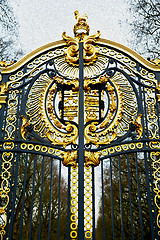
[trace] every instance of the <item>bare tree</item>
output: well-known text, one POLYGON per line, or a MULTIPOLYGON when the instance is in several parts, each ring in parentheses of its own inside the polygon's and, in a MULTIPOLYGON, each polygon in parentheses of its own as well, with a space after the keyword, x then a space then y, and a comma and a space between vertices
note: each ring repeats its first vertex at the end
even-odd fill
POLYGON ((18 24, 15 18, 14 14, 13 9, 10 5, 8 0, 1 0, 0 3, 0 61, 5 60, 12 61, 16 60, 22 55, 22 51, 20 47, 18 36, 18 24))
POLYGON ((129 20, 128 21, 130 25, 132 30, 132 34, 135 36, 133 39, 132 47, 141 54, 144 54, 145 58, 147 56, 146 53, 148 52, 149 57, 154 58, 160 57, 160 4, 159 0, 128 0, 129 8, 132 14, 129 20))

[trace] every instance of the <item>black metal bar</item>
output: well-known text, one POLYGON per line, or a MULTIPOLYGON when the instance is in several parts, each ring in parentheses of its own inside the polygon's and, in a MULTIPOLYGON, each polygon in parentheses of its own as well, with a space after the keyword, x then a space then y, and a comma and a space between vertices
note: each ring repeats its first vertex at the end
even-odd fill
POLYGON ((121 174, 121 167, 120 156, 118 156, 119 170, 119 181, 120 195, 120 204, 121 216, 121 220, 122 234, 122 239, 124 240, 124 230, 123 215, 123 209, 122 194, 122 189, 121 174))
POLYGON ((92 228, 93 228, 92 233, 93 231, 92 235, 92 239, 95 240, 95 181, 94 170, 94 166, 92 166, 92 217, 93 221, 92 228))
POLYGON ((28 156, 29 158, 28 154, 26 154, 25 167, 24 179, 23 190, 22 206, 21 220, 20 225, 20 231, 19 240, 23 239, 22 238, 22 234, 23 220, 24 208, 25 196, 26 182, 27 172, 27 168, 28 156))
POLYGON ((152 211, 151 197, 149 196, 151 195, 149 183, 149 175, 148 168, 147 157, 147 153, 145 152, 144 154, 145 168, 146 179, 147 191, 148 200, 149 212, 150 225, 151 231, 151 235, 153 240, 155 239, 154 234, 153 220, 152 211))
POLYGON ((131 192, 130 177, 130 173, 129 162, 129 158, 127 153, 127 166, 128 178, 129 192, 129 196, 130 210, 131 224, 131 230, 132 236, 132 240, 134 240, 133 224, 133 220, 132 205, 131 192))
POLYGON ((41 222, 42 212, 42 208, 43 202, 42 204, 43 196, 43 190, 44 176, 44 157, 43 155, 42 166, 42 176, 41 189, 40 204, 40 208, 39 223, 39 227, 38 236, 38 240, 42 239, 41 238, 41 222))
POLYGON ((69 165, 68 170, 68 189, 67 204, 67 240, 70 240, 70 200, 71 202, 70 195, 70 180, 71 168, 69 165))
POLYGON ((103 171, 103 161, 101 161, 101 177, 102 191, 102 211, 103 225, 103 240, 105 240, 105 221, 104 206, 104 186, 103 171))
POLYGON ((36 166, 36 154, 34 157, 34 165, 33 176, 32 189, 32 193, 31 208, 31 213, 30 220, 29 235, 29 240, 31 240, 31 235, 32 223, 33 209, 34 195, 35 180, 36 166))
POLYGON ((49 159, 51 160, 51 167, 50 172, 51 170, 50 175, 50 192, 49 207, 49 212, 48 227, 48 240, 50 239, 50 234, 51 220, 51 210, 52 196, 52 188, 53 176, 52 171, 53 173, 53 158, 49 159))
POLYGON ((110 158, 110 174, 111 188, 111 201, 112 215, 112 226, 113 240, 115 239, 115 235, 114 220, 114 212, 113 197, 113 189, 112 174, 112 158, 110 158))
MULTIPOLYGON (((12 167, 11 176, 10 187, 9 198, 9 202, 7 212, 7 221, 6 230, 6 234, 7 236, 9 225, 9 215, 10 215, 9 211, 12 201, 11 199, 13 195, 13 189, 14 183, 13 185, 14 170, 15 162, 14 164, 15 159, 14 161, 15 157, 15 153, 14 152, 14 156, 12 160, 12 167)), ((0 164, 0 170, 1 168, 2 161, 0 164)), ((1 175, 1 170, 0 173, 1 175)))
POLYGON ((137 157, 137 153, 135 153, 136 168, 137 181, 138 195, 139 210, 140 218, 140 222, 141 234, 142 240, 144 239, 143 233, 143 229, 142 216, 141 203, 140 188, 139 177, 138 164, 137 157))
POLYGON ((57 234, 57 240, 59 240, 59 236, 60 224, 60 205, 61 191, 61 161, 59 161, 59 184, 58 199, 58 219, 57 234))
POLYGON ((79 45, 79 151, 78 158, 79 170, 78 174, 79 178, 78 185, 78 239, 80 240, 84 239, 84 102, 83 83, 83 42, 80 42, 79 45))

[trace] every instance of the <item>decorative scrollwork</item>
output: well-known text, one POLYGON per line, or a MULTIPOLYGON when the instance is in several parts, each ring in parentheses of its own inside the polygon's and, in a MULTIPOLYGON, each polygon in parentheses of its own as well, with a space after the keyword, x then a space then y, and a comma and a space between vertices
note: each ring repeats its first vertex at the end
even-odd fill
POLYGON ((8 115, 6 119, 7 124, 6 125, 5 129, 6 135, 4 139, 7 140, 14 140, 15 138, 14 133, 16 129, 16 123, 15 125, 17 118, 17 114, 18 98, 18 93, 19 91, 17 90, 13 90, 15 91, 11 91, 11 94, 8 100, 8 115))
POLYGON ((84 57, 84 64, 87 65, 93 64, 97 59, 98 55, 98 51, 95 46, 96 41, 99 37, 100 35, 100 31, 97 31, 97 34, 89 36, 88 37, 89 31, 89 27, 87 23, 87 16, 79 17, 79 15, 78 11, 75 11, 75 16, 77 20, 77 22, 74 27, 75 38, 73 38, 69 36, 67 36, 65 32, 62 35, 63 38, 66 42, 69 47, 65 50, 65 57, 67 62, 72 65, 75 66, 78 64, 79 60, 79 42, 83 40, 84 44, 83 49, 84 47, 83 59, 84 57), (80 30, 80 34, 79 32, 80 30))
POLYGON ((150 157, 152 161, 153 174, 154 182, 154 191, 155 195, 154 200, 156 206, 158 210, 157 219, 157 225, 160 230, 160 200, 159 202, 160 198, 160 190, 159 183, 160 179, 159 175, 160 169, 160 152, 151 152, 150 155, 150 157))
POLYGON ((149 138, 157 138, 158 136, 158 132, 159 128, 158 124, 157 120, 158 122, 158 117, 156 113, 156 105, 155 90, 153 89, 146 89, 146 100, 145 100, 147 107, 147 118, 148 122, 147 127, 148 125, 149 138))
MULTIPOLYGON (((78 130, 76 126, 75 125, 68 122, 64 125, 59 119, 56 114, 56 111, 53 105, 53 100, 55 96, 55 92, 57 87, 56 81, 63 81, 63 79, 57 77, 54 84, 51 83, 53 83, 53 79, 49 78, 46 74, 42 74, 39 78, 34 84, 31 89, 28 97, 27 108, 28 108, 27 112, 27 116, 29 119, 28 123, 33 125, 33 130, 39 134, 41 138, 48 138, 49 142, 50 140, 53 145, 61 145, 64 147, 71 143, 75 144, 78 136, 78 130), (61 131, 64 129, 66 131, 61 131), (46 100, 47 98, 47 102, 46 104, 46 100)), ((59 93, 59 98, 61 98, 61 93, 59 93)))
POLYGON ((13 153, 11 152, 3 152, 2 157, 3 162, 2 165, 2 172, 0 176, 1 177, 0 194, 0 199, 1 203, 0 210, 0 216, 2 220, 3 218, 3 223, 0 224, 0 235, 2 240, 3 240, 3 236, 4 236, 6 232, 5 229, 7 222, 7 215, 6 211, 9 203, 9 191, 10 193, 9 181, 11 174, 10 172, 12 164, 13 157, 13 153))
POLYGON ((5 68, 14 64, 14 62, 12 61, 9 63, 6 62, 8 61, 0 61, 0 67, 5 67, 5 68))
MULTIPOLYGON (((132 87, 127 79, 121 73, 117 73, 111 78, 111 82, 107 82, 105 90, 108 92, 108 104, 109 104, 107 113, 103 121, 99 124, 96 120, 86 126, 84 132, 87 143, 92 143, 98 146, 102 144, 108 144, 118 137, 123 136, 129 129, 130 123, 135 121, 137 128, 140 137, 142 133, 142 130, 140 122, 140 116, 138 116, 136 121, 137 107, 137 99, 132 87)), ((107 98, 105 101, 107 102, 107 98)))

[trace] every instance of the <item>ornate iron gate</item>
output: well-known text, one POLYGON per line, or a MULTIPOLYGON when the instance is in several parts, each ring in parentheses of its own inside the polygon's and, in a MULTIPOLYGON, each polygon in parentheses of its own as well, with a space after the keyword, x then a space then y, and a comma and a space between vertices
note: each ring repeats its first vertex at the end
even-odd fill
POLYGON ((89 36, 89 29, 86 16, 80 17, 76 10, 75 14, 77 21, 74 27, 75 38, 70 37, 63 33, 63 40, 46 45, 34 51, 16 63, 11 65, 1 62, 0 104, 0 151, 1 155, 0 162, 1 169, 0 188, 0 233, 1 239, 80 239, 159 239, 160 227, 160 189, 159 185, 160 149, 160 121, 159 116, 160 84, 160 69, 158 64, 149 62, 128 48, 114 42, 99 38, 100 34, 89 36))

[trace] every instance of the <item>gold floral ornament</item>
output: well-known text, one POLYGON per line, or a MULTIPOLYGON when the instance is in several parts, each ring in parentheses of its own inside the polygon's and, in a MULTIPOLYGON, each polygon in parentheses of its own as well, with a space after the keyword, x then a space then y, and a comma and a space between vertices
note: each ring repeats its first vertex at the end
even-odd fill
POLYGON ((83 55, 84 61, 84 65, 89 65, 94 63, 97 59, 98 55, 98 51, 95 46, 96 42, 100 35, 100 31, 97 31, 97 34, 89 36, 89 27, 87 21, 87 15, 80 17, 78 11, 75 11, 75 18, 77 21, 77 22, 74 26, 74 30, 75 38, 73 38, 67 35, 66 35, 65 31, 62 35, 63 39, 65 40, 68 46, 65 51, 65 55, 66 61, 70 64, 74 66, 78 65, 79 61, 79 42, 82 41, 83 41, 84 45, 83 46, 84 50, 83 55))
POLYGON ((92 152, 88 151, 88 153, 86 150, 85 154, 85 158, 86 166, 95 165, 93 166, 98 166, 100 162, 99 159, 101 155, 101 153, 99 152, 92 152))
POLYGON ((71 165, 72 167, 76 167, 77 165, 77 161, 76 160, 78 156, 77 153, 77 151, 70 151, 72 152, 69 151, 61 153, 61 156, 65 159, 63 161, 63 165, 66 166, 71 165))
POLYGON ((5 93, 8 89, 5 84, 5 83, 2 82, 2 85, 0 85, 0 108, 1 110, 2 106, 1 104, 6 103, 7 96, 5 96, 5 93))

